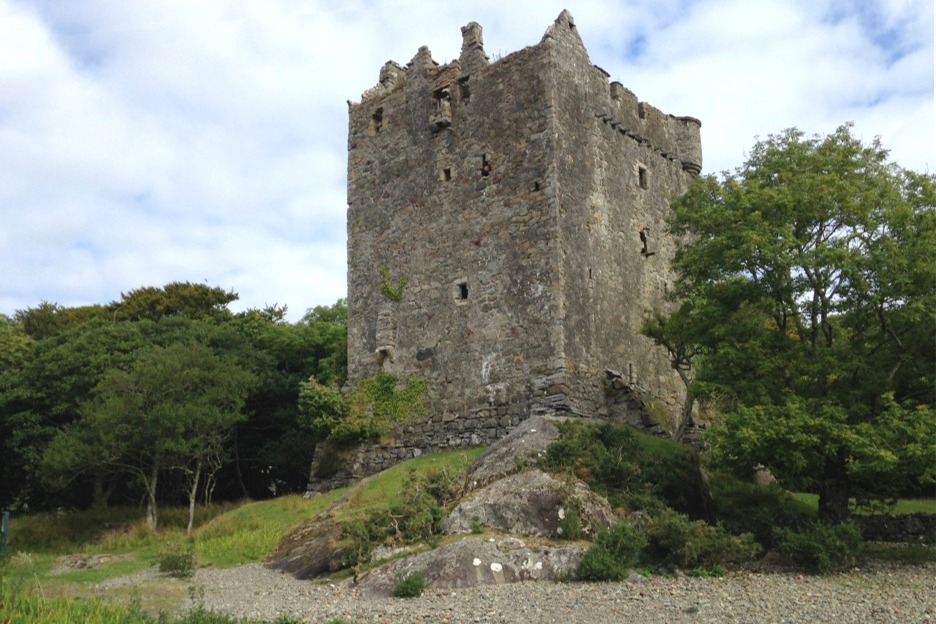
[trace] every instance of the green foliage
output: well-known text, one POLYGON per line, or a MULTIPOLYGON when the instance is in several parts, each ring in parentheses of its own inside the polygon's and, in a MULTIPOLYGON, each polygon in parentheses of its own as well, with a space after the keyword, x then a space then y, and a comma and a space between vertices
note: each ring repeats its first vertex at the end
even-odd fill
POLYGON ((587 421, 570 421, 559 424, 561 437, 550 445, 540 462, 541 467, 546 471, 570 473, 587 483, 593 490, 607 496, 612 504, 627 507, 632 510, 656 508, 662 502, 695 517, 710 518, 712 514, 711 506, 705 495, 708 487, 701 481, 698 454, 687 446, 641 434, 631 427, 587 421))
POLYGON ((196 342, 146 349, 127 372, 111 369, 96 387, 94 399, 83 407, 81 420, 60 432, 47 447, 42 460, 45 469, 52 474, 73 474, 84 469, 124 471, 134 475, 142 485, 147 502, 150 523, 155 528, 157 521, 157 485, 160 474, 165 470, 207 461, 223 452, 225 443, 237 422, 244 420, 243 404, 254 377, 230 359, 216 357, 208 347, 196 342))
POLYGON ((300 384, 299 410, 306 427, 320 440, 324 439, 339 445, 353 445, 363 441, 375 441, 382 436, 389 435, 397 426, 424 418, 427 413, 425 405, 426 382, 422 379, 410 379, 401 384, 396 376, 380 370, 375 376, 363 379, 344 396, 336 387, 321 384, 313 378, 300 384))
POLYGON ((854 565, 863 554, 863 541, 860 530, 854 523, 849 522, 832 525, 821 522, 814 522, 800 530, 777 528, 775 538, 776 550, 798 564, 820 573, 826 573, 854 565))
POLYGON ((777 485, 763 486, 741 481, 729 474, 717 473, 710 478, 719 523, 733 534, 751 533, 757 542, 768 550, 774 546, 774 528, 781 527, 799 529, 815 520, 816 510, 815 503, 811 507, 777 485))
POLYGON ((339 568, 352 567, 369 562, 375 545, 403 545, 417 543, 434 543, 444 531, 444 504, 450 500, 452 486, 455 480, 455 472, 442 469, 420 471, 411 467, 398 496, 390 499, 387 503, 370 508, 365 514, 344 523, 343 536, 348 546, 339 562, 339 568))
POLYGON ((639 562, 641 553, 647 542, 646 533, 638 526, 630 522, 622 522, 599 534, 595 541, 585 553, 578 566, 575 576, 581 581, 619 581, 625 579, 632 568, 639 562))
POLYGON ((381 275, 382 280, 381 285, 382 291, 387 298, 392 301, 397 302, 402 300, 403 291, 408 281, 405 275, 401 275, 395 287, 390 278, 389 269, 384 268, 381 275))
POLYGON ((113 314, 113 318, 119 320, 136 320, 147 319, 155 321, 168 316, 182 316, 192 319, 197 319, 215 316, 228 313, 226 305, 238 299, 238 295, 220 288, 188 282, 172 282, 161 288, 153 287, 141 287, 122 294, 121 301, 110 304, 109 308, 113 314))
POLYGON ((738 536, 730 534, 719 525, 711 525, 699 520, 692 521, 685 515, 670 511, 648 519, 645 526, 648 542, 642 558, 645 563, 653 563, 668 568, 690 569, 707 568, 720 564, 733 564, 751 561, 761 554, 761 548, 749 533, 738 536))
POLYGON ((394 586, 393 595, 400 598, 412 598, 420 596, 423 592, 425 587, 425 578, 423 574, 419 572, 412 572, 414 573, 401 574, 396 577, 394 586))
POLYGON ((693 396, 712 402, 728 416, 710 439, 716 461, 741 473, 765 464, 787 488, 808 488, 820 493, 820 515, 833 523, 846 518, 848 495, 890 497, 931 487, 934 480, 932 456, 936 455, 936 370, 932 365, 932 320, 936 315, 936 177, 907 171, 887 161, 887 152, 876 139, 867 145, 852 136, 847 124, 826 137, 806 137, 794 128, 756 143, 744 165, 721 181, 707 175, 696 179, 687 193, 674 202, 670 226, 678 241, 674 264, 678 278, 671 295, 679 304, 671 314, 655 314, 656 341, 670 346, 675 359, 700 364, 692 384, 693 396))
POLYGON ((156 556, 156 563, 159 570, 162 573, 179 578, 189 578, 194 574, 196 563, 196 556, 194 550, 185 547, 175 542, 167 545, 164 549, 159 551, 156 556))
POLYGON ((582 538, 582 525, 580 511, 574 506, 569 506, 564 509, 564 516, 560 521, 558 527, 558 535, 562 539, 574 541, 582 538))

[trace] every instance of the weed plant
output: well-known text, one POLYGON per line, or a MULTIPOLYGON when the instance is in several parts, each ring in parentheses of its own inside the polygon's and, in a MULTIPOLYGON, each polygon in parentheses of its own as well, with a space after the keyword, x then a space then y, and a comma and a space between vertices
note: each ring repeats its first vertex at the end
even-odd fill
POLYGON ((425 579, 424 574, 417 572, 406 574, 401 574, 396 577, 393 594, 397 597, 402 598, 412 598, 420 596, 423 592, 425 587, 425 579))

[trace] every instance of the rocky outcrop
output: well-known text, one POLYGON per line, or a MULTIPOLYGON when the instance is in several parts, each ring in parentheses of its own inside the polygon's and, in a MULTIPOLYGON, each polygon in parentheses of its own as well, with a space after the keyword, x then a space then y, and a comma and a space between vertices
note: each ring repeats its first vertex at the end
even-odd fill
MULTIPOLYGON (((434 550, 391 562, 373 569, 357 580, 357 587, 373 594, 389 596, 393 593, 394 586, 401 575, 418 573, 423 575, 428 588, 437 589, 467 588, 482 585, 495 585, 529 580, 556 581, 571 576, 584 552, 584 547, 571 545, 558 547, 531 545, 517 538, 485 539, 477 537, 467 537, 459 541, 442 546, 434 550)), ((355 584, 352 579, 345 584, 355 584)))
POLYGON ((568 419, 559 417, 532 416, 511 430, 509 434, 495 442, 484 455, 477 459, 467 472, 464 481, 464 495, 535 464, 551 443, 559 438, 558 423, 568 419))
POLYGON ((317 515, 305 523, 302 528, 289 536, 268 559, 267 567, 286 572, 299 579, 310 579, 334 572, 337 568, 336 563, 344 555, 347 548, 339 544, 342 534, 341 525, 337 523, 325 512, 317 515))
POLYGON ((517 535, 551 537, 561 537, 563 520, 577 514, 576 528, 585 536, 592 536, 613 523, 614 515, 606 499, 590 491, 584 483, 578 480, 567 481, 534 468, 502 479, 478 491, 474 495, 458 504, 446 520, 446 532, 451 533, 467 532, 480 527, 493 528, 517 535))

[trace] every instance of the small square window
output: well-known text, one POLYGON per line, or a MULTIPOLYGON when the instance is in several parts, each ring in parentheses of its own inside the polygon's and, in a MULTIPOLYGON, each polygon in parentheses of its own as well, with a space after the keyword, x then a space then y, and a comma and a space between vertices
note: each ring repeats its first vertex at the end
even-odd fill
POLYGON ((442 177, 443 181, 451 181, 452 177, 451 168, 444 168, 442 171, 442 177))

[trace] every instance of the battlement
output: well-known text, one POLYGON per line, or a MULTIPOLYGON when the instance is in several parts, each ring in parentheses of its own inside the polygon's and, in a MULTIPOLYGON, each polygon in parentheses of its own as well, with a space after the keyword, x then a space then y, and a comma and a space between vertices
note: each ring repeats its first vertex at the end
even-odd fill
MULTIPOLYGON (((378 83, 363 93, 359 103, 348 101, 352 118, 360 110, 371 111, 370 120, 378 119, 382 130, 395 112, 391 96, 412 82, 422 90, 422 97, 435 103, 435 110, 431 111, 427 123, 439 129, 449 127, 452 122, 453 108, 468 103, 472 92, 480 93, 484 86, 484 73, 495 73, 503 66, 534 62, 573 62, 583 56, 587 59, 587 52, 575 29, 574 20, 565 10, 547 30, 539 43, 491 63, 483 47, 482 27, 474 21, 462 28, 462 48, 459 58, 443 66, 433 59, 429 48, 423 45, 405 67, 391 60, 380 69, 378 83), (572 52, 563 56, 549 51, 564 49, 572 52)), ((623 136, 648 146, 661 157, 680 163, 686 171, 698 175, 702 169, 701 122, 693 117, 667 114, 646 102, 640 101, 635 94, 617 81, 612 81, 605 70, 591 63, 576 70, 591 73, 591 82, 606 84, 606 96, 593 103, 595 117, 623 136)))
POLYGON ((703 165, 698 119, 667 114, 643 101, 591 62, 571 15, 564 10, 537 43, 493 61, 485 53, 481 26, 473 22, 463 27, 460 57, 440 65, 423 46, 405 67, 389 60, 380 70, 377 84, 349 105, 348 166, 348 370, 351 383, 382 369, 403 377, 419 376, 427 381, 429 418, 398 431, 389 447, 368 451, 363 473, 421 452, 490 443, 531 414, 562 414, 617 419, 663 432, 678 421, 685 389, 664 352, 639 333, 645 309, 665 305, 675 245, 665 231, 670 199, 684 191, 703 165), (651 402, 658 420, 646 420, 651 402))

